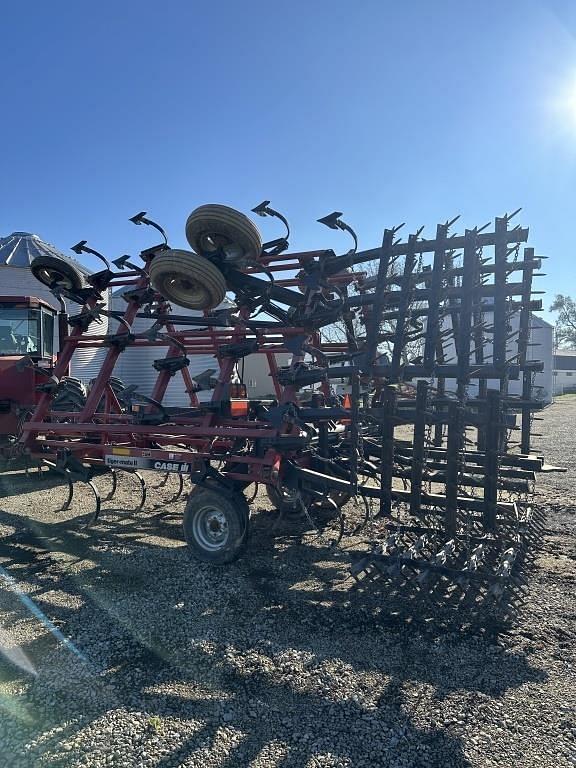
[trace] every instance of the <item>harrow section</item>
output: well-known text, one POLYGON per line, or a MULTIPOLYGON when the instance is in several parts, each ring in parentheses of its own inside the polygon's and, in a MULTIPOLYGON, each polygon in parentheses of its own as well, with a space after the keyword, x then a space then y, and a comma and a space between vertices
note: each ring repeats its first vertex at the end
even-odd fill
POLYGON ((488 600, 501 604, 521 586, 522 571, 540 523, 529 503, 537 472, 547 469, 542 458, 530 453, 533 414, 542 404, 533 396, 533 377, 542 367, 529 352, 532 313, 542 308, 531 287, 542 262, 526 244, 528 229, 510 224, 514 215, 497 218, 493 224, 452 234, 456 219, 439 225, 432 240, 418 231, 402 240, 397 227, 385 230, 380 247, 358 251, 356 234, 337 212, 318 221, 352 236, 353 248, 341 256, 330 250, 290 253, 287 219, 264 202, 253 212, 284 222, 286 235, 264 243, 248 217, 224 206, 202 206, 191 213, 185 229, 192 251, 170 249, 164 230, 141 213, 131 221, 158 229, 164 242, 141 252, 137 260, 124 256, 111 263, 83 242, 75 247, 101 257, 105 268, 80 287, 67 262, 34 272, 62 301, 60 353, 36 407, 8 452, 49 466, 67 478, 71 506, 76 479, 88 484, 96 498, 92 524, 102 512, 96 477, 109 472, 114 496, 117 471, 132 472, 140 487, 139 509, 146 503, 146 484, 139 470, 150 469, 178 478, 177 498, 191 480, 183 531, 194 555, 217 565, 231 562, 244 551, 248 539, 250 486, 264 485, 279 515, 301 518, 316 527, 333 531, 332 547, 350 538, 351 574, 359 584, 406 585, 416 594, 459 605, 488 600), (115 366, 125 349, 158 348, 156 384, 148 397, 114 379, 115 366), (75 349, 97 345, 108 349, 100 373, 81 398, 62 397, 69 363, 75 349), (266 356, 275 399, 249 400, 241 376, 242 360, 251 354, 266 356), (178 375, 190 401, 186 408, 167 407, 163 402, 170 379, 178 375), (188 370, 192 356, 212 354, 218 369, 194 380, 188 370), (124 286, 125 311, 104 310, 102 290, 124 286), (88 326, 106 314, 117 323, 117 330, 101 335, 87 334, 88 326), (66 316, 66 299, 82 305, 81 313, 66 316), (151 321, 145 333, 132 331, 137 317, 151 321), (292 355, 289 366, 278 366, 280 352, 292 355), (211 389, 210 401, 200 403, 198 391, 211 389), (178 307, 197 310, 197 316, 179 314, 178 307), (233 303, 220 307, 226 294, 233 303))

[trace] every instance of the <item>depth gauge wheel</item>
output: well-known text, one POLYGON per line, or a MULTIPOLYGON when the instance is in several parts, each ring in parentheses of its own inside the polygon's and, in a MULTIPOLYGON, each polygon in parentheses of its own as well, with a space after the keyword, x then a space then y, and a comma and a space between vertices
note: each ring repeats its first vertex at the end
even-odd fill
MULTIPOLYGON (((345 506, 351 499, 351 494, 344 491, 332 491, 328 493, 329 499, 335 503, 338 508, 345 506)), ((332 505, 327 502, 325 503, 320 502, 322 507, 332 508, 332 505)))
POLYGON ((235 561, 243 552, 247 546, 249 523, 249 514, 248 505, 243 495, 239 493, 230 495, 208 487, 198 486, 190 493, 183 519, 183 527, 185 539, 190 550, 195 556, 204 562, 216 565, 224 565, 235 561))
POLYGON ((176 249, 170 249, 161 252, 155 256, 150 265, 150 278, 153 288, 165 298, 179 306, 191 309, 201 310, 214 308, 220 304, 225 297, 226 287, 224 276, 214 264, 201 256, 188 251, 176 249))
POLYGON ((291 518, 298 518, 304 515, 304 514, 297 490, 291 491, 285 488, 277 488, 267 484, 266 491, 268 498, 272 504, 281 514, 291 518))
POLYGON ((59 258, 46 255, 39 255, 33 259, 30 265, 31 271, 35 278, 45 285, 51 288, 58 287, 74 292, 86 287, 86 283, 82 274, 74 265, 59 258))
MULTIPOLYGON (((299 518, 305 516, 297 491, 290 491, 284 488, 278 489, 273 486, 266 486, 266 492, 270 501, 275 508, 284 515, 289 518, 299 518)), ((340 508, 350 501, 351 495, 345 492, 331 491, 326 496, 340 508)), ((316 508, 333 510, 333 506, 330 502, 321 500, 315 500, 314 505, 316 508)))
POLYGON ((262 241, 258 229, 248 217, 232 208, 222 205, 211 204, 198 207, 189 215, 186 224, 186 237, 191 247, 195 252, 207 257, 213 256, 219 253, 223 254, 227 263, 241 266, 251 261, 259 259, 262 251, 262 241))

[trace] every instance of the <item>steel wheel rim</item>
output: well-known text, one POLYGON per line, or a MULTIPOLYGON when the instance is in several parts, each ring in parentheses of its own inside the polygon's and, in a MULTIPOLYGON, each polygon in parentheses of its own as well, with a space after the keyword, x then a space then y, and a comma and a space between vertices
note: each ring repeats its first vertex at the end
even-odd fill
POLYGON ((229 530, 228 521, 225 514, 219 509, 211 505, 206 505, 197 510, 194 515, 192 523, 192 528, 195 540, 200 544, 202 548, 211 551, 216 551, 222 549, 228 541, 229 537, 229 530))
POLYGON ((210 300, 210 295, 208 291, 202 284, 179 273, 171 273, 166 275, 163 281, 163 287, 169 291, 170 297, 175 297, 175 300, 183 300, 203 306, 210 300))
POLYGON ((207 232, 201 235, 199 239, 200 245, 203 251, 207 253, 214 254, 229 244, 229 239, 216 233, 207 232))
POLYGON ((48 286, 59 285, 67 289, 72 289, 72 281, 63 274, 57 270, 46 267, 42 267, 38 272, 38 276, 41 282, 48 286))
POLYGON ((240 245, 224 235, 217 233, 206 232, 199 236, 199 250, 203 253, 213 255, 219 252, 223 252, 228 260, 232 261, 241 258, 245 255, 244 249, 240 245))
POLYGON ((280 488, 280 498, 283 503, 290 504, 296 506, 299 501, 299 492, 297 489, 289 490, 285 488, 280 488))

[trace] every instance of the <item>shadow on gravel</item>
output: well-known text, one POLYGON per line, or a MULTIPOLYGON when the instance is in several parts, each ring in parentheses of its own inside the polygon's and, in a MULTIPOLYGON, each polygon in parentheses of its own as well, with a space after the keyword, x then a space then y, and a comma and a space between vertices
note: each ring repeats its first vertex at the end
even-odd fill
MULTIPOLYGON (((220 755, 219 766, 247 766, 275 748, 274 766, 307 766, 313 757, 325 756, 319 765, 373 766, 402 765, 412 768, 463 768, 470 766, 459 731, 468 723, 479 723, 483 704, 510 688, 545 679, 522 655, 510 654, 471 633, 460 634, 444 619, 436 623, 417 613, 421 606, 388 604, 384 595, 356 601, 342 581, 347 560, 324 545, 297 543, 283 536, 275 540, 256 524, 254 547, 242 562, 221 570, 198 564, 173 543, 181 540, 179 518, 122 517, 107 511, 94 531, 73 531, 68 524, 32 524, 4 510, 1 522, 15 530, 0 542, 0 564, 25 585, 33 600, 91 661, 84 665, 43 635, 21 648, 40 672, 34 680, 6 662, 0 662, 0 680, 17 682, 25 692, 13 697, 0 724, 0 735, 12 731, 13 765, 71 765, 85 754, 86 732, 119 710, 129 710, 139 721, 137 737, 126 757, 106 764, 127 766, 147 764, 141 751, 158 750, 151 765, 160 768, 202 764, 211 755, 220 755), (456 721, 436 718, 428 713, 455 696, 463 703, 456 721), (153 725, 156 717, 182 724, 184 737, 175 739, 153 725), (58 747, 62 739, 76 740, 67 755, 58 747), (157 544, 152 536, 172 542, 172 546, 157 544), (29 718, 13 716, 17 709, 28 713, 29 718)), ((21 622, 24 612, 12 595, 0 601, 4 622, 21 622)), ((118 733, 112 727, 110 750, 118 733)))
POLYGON ((62 478, 53 472, 46 470, 39 470, 35 467, 30 469, 27 476, 22 472, 18 466, 14 467, 10 464, 7 468, 0 466, 0 499, 11 497, 40 490, 48 490, 60 487, 64 488, 66 485, 62 478))

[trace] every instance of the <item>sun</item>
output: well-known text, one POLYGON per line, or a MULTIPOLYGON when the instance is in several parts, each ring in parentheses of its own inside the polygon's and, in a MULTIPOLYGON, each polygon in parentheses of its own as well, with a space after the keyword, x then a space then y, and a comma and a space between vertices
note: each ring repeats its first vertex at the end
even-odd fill
POLYGON ((567 91, 565 96, 564 103, 564 108, 566 116, 570 121, 576 129, 576 77, 575 81, 567 91))
POLYGON ((553 112, 554 121, 560 131, 564 133, 576 134, 576 73, 569 78, 559 87, 551 100, 550 106, 553 112))

